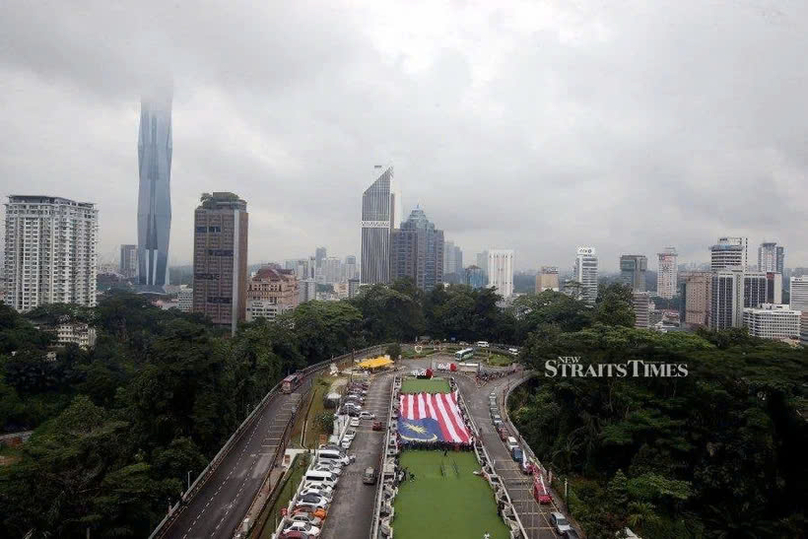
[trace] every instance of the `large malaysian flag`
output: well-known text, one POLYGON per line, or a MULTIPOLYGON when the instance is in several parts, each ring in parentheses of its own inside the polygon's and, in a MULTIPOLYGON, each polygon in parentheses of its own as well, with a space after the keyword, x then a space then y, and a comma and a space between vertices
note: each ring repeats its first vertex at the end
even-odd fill
POLYGON ((471 444, 471 437, 457 404, 457 392, 452 393, 436 393, 400 394, 400 408, 398 422, 398 431, 401 438, 406 441, 419 442, 447 442, 461 444, 471 444))

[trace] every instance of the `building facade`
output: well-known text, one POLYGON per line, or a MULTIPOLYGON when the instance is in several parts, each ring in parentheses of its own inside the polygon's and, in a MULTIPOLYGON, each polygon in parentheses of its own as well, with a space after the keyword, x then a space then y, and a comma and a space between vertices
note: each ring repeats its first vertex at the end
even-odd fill
POLYGON ((358 278, 359 276, 356 256, 352 255, 348 255, 345 259, 344 274, 345 281, 347 281, 358 278))
POLYGON ((776 242, 763 242, 758 249, 758 271, 765 272, 769 272, 783 274, 784 270, 784 246, 778 246, 776 242))
POLYGON ((396 219, 401 217, 395 214, 396 202, 393 168, 389 166, 362 195, 361 246, 361 272, 360 276, 362 283, 373 284, 390 282, 390 237, 396 219))
POLYGON ((680 321, 690 327, 705 327, 709 325, 709 316, 711 304, 712 274, 709 272, 689 272, 681 275, 680 288, 680 321))
POLYGON ((711 255, 711 264, 710 269, 713 271, 735 267, 739 267, 746 269, 748 265, 748 258, 747 254, 748 248, 748 239, 744 237, 721 237, 717 243, 710 247, 711 255))
POLYGON ((790 280, 789 293, 789 303, 792 309, 808 312, 808 275, 803 275, 801 276, 792 276, 790 280))
POLYGON ((300 298, 300 287, 296 276, 293 270, 284 270, 271 267, 265 267, 258 270, 249 281, 247 292, 246 321, 251 321, 262 318, 273 322, 278 315, 294 310, 298 306, 300 298))
POLYGON ((315 300, 316 296, 317 282, 312 278, 302 280, 299 282, 299 304, 315 300))
POLYGON ((783 286, 782 281, 783 275, 780 273, 766 272, 767 285, 766 300, 767 303, 782 304, 782 292, 783 286))
POLYGON ((404 277, 410 277, 418 288, 427 291, 443 283, 444 239, 443 231, 436 228, 434 224, 428 220, 422 209, 416 207, 411 213, 407 221, 401 224, 401 228, 393 230, 391 237, 391 248, 390 271, 392 280, 404 277))
POLYGON ((658 253, 657 292, 658 296, 668 299, 673 298, 678 292, 678 256, 675 247, 666 247, 664 252, 658 253))
POLYGON ((488 285, 495 288, 496 292, 504 298, 508 298, 513 295, 514 254, 514 250, 506 249, 490 249, 487 251, 488 255, 487 273, 488 277, 488 285))
POLYGON ((59 197, 10 195, 6 205, 4 270, 6 282, 5 303, 19 311, 28 311, 48 303, 72 303, 92 307, 96 305, 98 222, 98 211, 93 203, 77 202, 59 197))
POLYGON ((644 292, 646 289, 646 282, 645 280, 647 268, 647 257, 644 255, 621 255, 620 260, 621 282, 631 287, 633 291, 644 292))
POLYGON ((557 266, 542 266, 540 271, 536 277, 535 293, 538 294, 546 290, 551 290, 556 292, 560 291, 559 275, 557 266))
POLYGON ((743 276, 744 292, 744 308, 756 308, 765 303, 774 303, 773 298, 768 298, 768 283, 767 274, 763 272, 746 271, 743 276))
POLYGON ((162 287, 168 284, 168 256, 171 222, 170 180, 173 149, 171 113, 171 96, 162 98, 142 100, 138 144, 139 182, 138 212, 137 216, 138 232, 138 284, 148 287, 162 287))
POLYGON ((711 303, 709 317, 709 327, 714 330, 721 330, 733 327, 741 327, 743 323, 744 295, 744 271, 738 267, 734 269, 719 270, 712 273, 711 296, 711 303))
POLYGON ((129 278, 136 277, 138 269, 137 262, 137 245, 125 244, 120 245, 120 256, 119 273, 124 277, 129 278))
POLYGON ((451 241, 445 241, 444 250, 444 275, 456 274, 459 275, 463 273, 463 257, 462 250, 451 241))
POLYGON ((202 195, 200 206, 195 210, 194 229, 194 256, 193 311, 209 318, 216 324, 230 327, 231 333, 235 333, 238 323, 246 319, 248 221, 247 204, 235 194, 227 192, 215 192, 202 195))
POLYGON ((96 342, 96 329, 85 323, 74 322, 60 323, 55 329, 55 333, 57 338, 57 342, 62 345, 71 343, 75 344, 84 349, 92 348, 96 342))
POLYGON ((465 269, 465 284, 474 289, 480 289, 485 287, 487 283, 486 280, 486 275, 483 269, 476 265, 472 265, 465 269))
POLYGON ((789 305, 780 305, 764 303, 757 308, 744 308, 744 324, 748 329, 750 335, 762 338, 780 340, 800 340, 800 327, 801 311, 791 309, 789 305))
POLYGON ((632 294, 632 304, 635 316, 635 328, 650 328, 650 293, 643 291, 634 291, 632 294))
POLYGON ((588 303, 594 305, 598 294, 598 259, 595 248, 589 247, 578 247, 574 268, 574 273, 573 280, 581 284, 581 289, 582 299, 588 303))
POLYGON ((188 313, 193 311, 193 289, 184 285, 179 291, 177 295, 178 309, 182 312, 188 313))

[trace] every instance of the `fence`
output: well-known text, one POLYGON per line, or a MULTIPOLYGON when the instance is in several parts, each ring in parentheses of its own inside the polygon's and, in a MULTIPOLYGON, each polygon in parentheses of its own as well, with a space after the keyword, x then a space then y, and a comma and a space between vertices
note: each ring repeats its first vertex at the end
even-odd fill
POLYGON ((400 387, 400 377, 396 376, 393 380, 391 387, 386 426, 386 432, 379 461, 378 479, 374 504, 374 513, 372 519, 372 525, 370 531, 369 539, 377 539, 381 522, 381 510, 383 498, 384 486, 384 475, 393 422, 394 397, 397 387, 400 387))
MULTIPOLYGON (((168 513, 158 525, 148 539, 161 539, 165 534, 182 511, 181 506, 196 495, 201 488, 213 474, 241 437, 252 424, 255 419, 280 392, 282 382, 278 382, 263 398, 259 403, 238 427, 216 455, 208 464, 174 506, 170 506, 168 513)), ((314 373, 324 369, 332 363, 338 363, 358 355, 364 355, 375 349, 379 354, 386 344, 376 345, 340 356, 306 367, 300 371, 306 378, 306 383, 311 383, 309 376, 314 373)), ((284 432, 284 439, 288 434, 289 424, 284 432)), ((273 467, 276 462, 278 452, 276 452, 273 462, 273 467)))

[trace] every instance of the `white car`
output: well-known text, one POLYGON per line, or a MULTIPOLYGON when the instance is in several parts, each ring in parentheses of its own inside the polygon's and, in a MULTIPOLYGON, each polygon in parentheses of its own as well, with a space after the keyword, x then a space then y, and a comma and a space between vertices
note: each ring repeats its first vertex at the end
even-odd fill
POLYGON ((337 476, 339 476, 342 470, 341 467, 335 467, 328 464, 318 463, 313 469, 313 471, 328 472, 332 473, 337 476))
POLYGON ((358 417, 354 417, 350 420, 349 425, 352 427, 358 427, 360 423, 358 417))
POLYGON ((288 519, 292 522, 301 522, 308 523, 315 527, 322 528, 322 519, 311 514, 307 513, 295 513, 288 519))
POLYGON ((324 509, 328 507, 328 502, 326 498, 320 495, 308 494, 308 495, 300 497, 296 504, 297 506, 318 508, 322 508, 324 509))
POLYGON ((359 415, 359 419, 375 419, 375 414, 366 411, 362 411, 359 415))
POLYGON ((346 438, 341 442, 341 447, 346 450, 349 449, 352 443, 352 439, 346 438))
POLYGON ((305 488, 300 494, 301 497, 310 494, 314 494, 319 496, 325 499, 329 502, 331 501, 333 497, 331 492, 327 492, 320 487, 312 486, 311 487, 305 488))
POLYGON ((342 441, 347 440, 352 441, 356 436, 356 430, 348 430, 345 434, 342 441))
POLYGON ((289 526, 284 529, 282 533, 287 533, 293 531, 297 531, 305 533, 311 537, 316 537, 320 535, 320 528, 306 522, 294 521, 289 523, 289 526))

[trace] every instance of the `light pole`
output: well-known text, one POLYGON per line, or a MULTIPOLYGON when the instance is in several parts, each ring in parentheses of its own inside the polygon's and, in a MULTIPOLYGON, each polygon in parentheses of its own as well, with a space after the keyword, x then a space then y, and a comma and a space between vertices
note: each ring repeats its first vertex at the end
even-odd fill
POLYGON ((190 469, 187 473, 187 478, 188 490, 190 490, 191 484, 190 478, 191 474, 191 473, 190 469))

